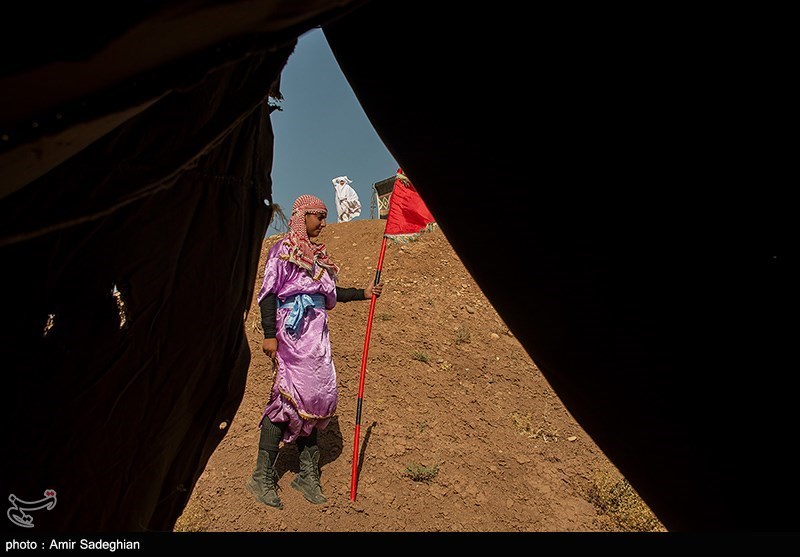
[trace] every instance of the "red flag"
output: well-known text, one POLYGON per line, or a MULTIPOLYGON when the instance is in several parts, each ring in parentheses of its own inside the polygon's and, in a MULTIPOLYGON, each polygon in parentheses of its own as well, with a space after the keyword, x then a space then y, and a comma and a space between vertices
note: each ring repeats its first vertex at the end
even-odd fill
POLYGON ((404 242, 415 239, 422 231, 431 229, 435 224, 435 220, 413 185, 403 173, 402 169, 398 169, 389 203, 389 208, 384 236, 399 242, 404 242))

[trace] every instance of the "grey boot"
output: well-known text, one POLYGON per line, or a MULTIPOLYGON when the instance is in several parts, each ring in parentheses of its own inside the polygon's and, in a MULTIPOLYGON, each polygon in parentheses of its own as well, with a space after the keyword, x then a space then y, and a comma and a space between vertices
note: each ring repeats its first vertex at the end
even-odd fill
POLYGON ((279 453, 279 441, 282 437, 284 424, 275 424, 264 418, 259 438, 257 464, 252 476, 246 484, 246 488, 257 500, 266 505, 282 509, 284 505, 277 494, 278 485, 277 484, 278 476, 275 466, 279 453))
POLYGON ((317 445, 308 445, 302 448, 299 457, 301 471, 291 483, 291 487, 301 492, 306 499, 314 504, 321 504, 327 501, 326 497, 322 494, 319 465, 320 452, 317 445))
POLYGON ((257 500, 266 505, 280 509, 283 509, 283 504, 277 493, 278 485, 277 486, 278 475, 273 463, 270 463, 268 451, 259 449, 257 459, 257 465, 251 477, 246 484, 246 488, 257 500))

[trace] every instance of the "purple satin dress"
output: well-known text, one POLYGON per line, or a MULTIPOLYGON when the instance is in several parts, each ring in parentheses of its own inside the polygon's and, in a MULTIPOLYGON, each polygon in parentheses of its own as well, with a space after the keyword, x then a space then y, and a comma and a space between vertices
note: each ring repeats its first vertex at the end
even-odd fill
MULTIPOLYGON (((328 326, 327 311, 336 305, 335 282, 328 272, 323 272, 319 280, 314 280, 306 270, 280 257, 289 253, 285 241, 281 241, 270 247, 265 269, 264 278, 258 297, 259 304, 266 295, 275 293, 280 301, 297 294, 320 294, 324 296, 327 309, 310 307, 301 319, 295 336, 285 329, 286 318, 290 311, 290 307, 278 308, 276 318, 276 337, 278 342, 277 365, 273 372, 273 382, 269 400, 262 416, 262 422, 265 417, 276 423, 283 422, 289 423, 283 435, 283 442, 292 442, 299 436, 308 436, 314 428, 325 429, 336 410, 338 399, 336 372, 332 357, 328 326)), ((316 267, 314 274, 319 274, 316 267)))

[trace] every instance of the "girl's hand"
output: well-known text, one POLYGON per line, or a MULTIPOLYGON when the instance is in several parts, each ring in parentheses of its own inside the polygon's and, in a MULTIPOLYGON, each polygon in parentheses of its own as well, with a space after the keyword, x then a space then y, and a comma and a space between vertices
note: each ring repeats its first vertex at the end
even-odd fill
POLYGON ((262 349, 265 354, 273 360, 276 356, 278 348, 278 342, 276 338, 265 338, 262 343, 262 349))
POLYGON ((365 299, 370 299, 374 293, 376 298, 380 296, 382 291, 383 285, 382 281, 376 285, 371 282, 365 289, 365 299))

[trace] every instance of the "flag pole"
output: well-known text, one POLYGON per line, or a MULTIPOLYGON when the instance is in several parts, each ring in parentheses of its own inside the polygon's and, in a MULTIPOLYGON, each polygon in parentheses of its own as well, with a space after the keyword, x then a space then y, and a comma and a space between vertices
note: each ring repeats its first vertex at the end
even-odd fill
MULTIPOLYGON (((389 204, 389 208, 379 257, 376 270, 375 285, 380 283, 381 273, 388 237, 395 241, 406 241, 414 238, 422 231, 436 221, 400 167, 397 172, 389 204)), ((373 293, 370 306, 363 351, 358 396, 353 450, 350 500, 355 501, 356 497, 359 461, 359 450, 360 426, 367 357, 375 305, 377 296, 373 293)))
MULTIPOLYGON (((376 298, 375 294, 373 293, 370 304, 361 365, 356 415, 352 464, 350 500, 355 502, 357 489, 357 482, 359 458, 358 454, 359 446, 361 415, 366 369, 366 365, 376 298)), ((386 235, 384 235, 382 242, 374 283, 376 286, 380 281, 381 273, 387 241, 386 235)))

